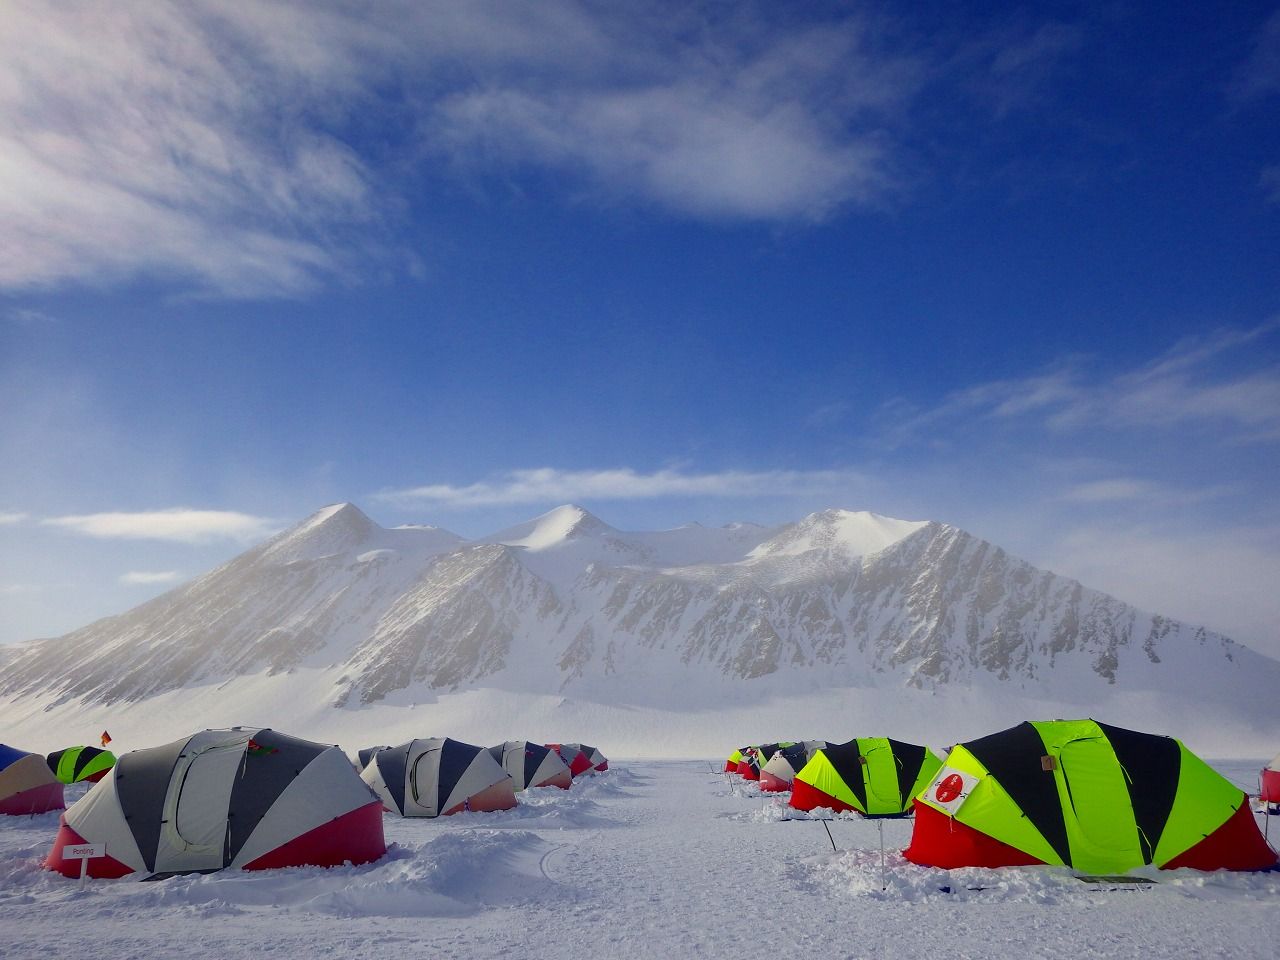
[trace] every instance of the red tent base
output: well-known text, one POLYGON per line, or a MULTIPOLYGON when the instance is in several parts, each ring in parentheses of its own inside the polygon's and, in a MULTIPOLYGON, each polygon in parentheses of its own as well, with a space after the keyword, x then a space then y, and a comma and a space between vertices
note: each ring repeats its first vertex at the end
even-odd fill
POLYGON ((386 853, 381 802, 374 801, 338 817, 293 839, 244 865, 244 870, 256 870, 305 865, 327 867, 374 862, 386 853))
POLYGON ((510 779, 506 779, 490 786, 470 797, 464 802, 444 811, 442 815, 447 816, 465 812, 491 812, 515 808, 517 802, 510 779))
POLYGON ((1260 795, 1260 800, 1272 804, 1280 804, 1280 771, 1265 769, 1261 772, 1260 795))
POLYGON ((571 788, 572 782, 572 774, 566 769, 559 772, 553 776, 533 786, 538 787, 556 787, 567 790, 571 788))
POLYGON ((738 771, 738 762, 727 760, 724 768, 724 772, 736 774, 738 771))
POLYGON ((792 783, 782 779, 769 772, 762 770, 760 774, 759 786, 761 791, 768 792, 786 792, 792 790, 792 783))
POLYGON ((63 786, 60 782, 38 786, 0 799, 0 815, 23 816, 65 809, 63 786))
POLYGON ((791 797, 788 804, 794 808, 805 811, 810 811, 817 808, 829 808, 836 812, 855 811, 855 807, 820 790, 808 783, 797 778, 791 785, 791 797))
POLYGON ((947 869, 970 866, 987 867, 1043 865, 1043 861, 957 821, 922 802, 916 805, 914 826, 910 846, 902 853, 908 861, 924 866, 932 866, 947 869))
MULTIPOLYGON (((44 863, 45 869, 73 878, 79 878, 81 871, 81 859, 63 859, 63 851, 66 846, 73 846, 89 842, 66 824, 64 815, 60 820, 60 826, 52 848, 44 863)), ((109 856, 98 858, 92 858, 88 860, 87 876, 96 879, 116 879, 134 872, 132 868, 109 856)))
POLYGON ((750 762, 744 760, 738 762, 737 773, 746 780, 753 781, 758 781, 760 777, 760 773, 759 768, 753 766, 750 762))
POLYGON ((1276 853, 1269 847, 1259 830, 1246 797, 1230 819, 1206 838, 1177 857, 1163 865, 1163 869, 1190 868, 1205 871, 1224 869, 1236 871, 1260 871, 1275 868, 1278 862, 1276 853))

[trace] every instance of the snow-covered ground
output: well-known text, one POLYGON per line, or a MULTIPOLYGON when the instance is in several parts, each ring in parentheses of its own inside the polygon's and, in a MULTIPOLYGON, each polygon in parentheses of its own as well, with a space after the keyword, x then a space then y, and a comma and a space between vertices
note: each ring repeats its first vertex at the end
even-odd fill
MULTIPOLYGON (((201 957, 519 957, 552 958, 781 956, 935 958, 1270 957, 1280 937, 1280 876, 1153 871, 1150 886, 1090 885, 1059 869, 941 870, 914 867, 899 856, 912 828, 909 821, 883 821, 886 853, 882 872, 878 823, 843 818, 829 824, 838 852, 833 852, 822 823, 789 819, 783 802, 716 771, 722 761, 614 760, 615 769, 564 790, 532 790, 514 811, 415 821, 386 818, 390 854, 374 865, 325 870, 313 868, 181 877, 158 882, 94 881, 85 887, 39 868, 56 830, 57 814, 0 819, 0 957, 201 957)), ((1261 761, 1216 764, 1232 780, 1250 789, 1261 761)))

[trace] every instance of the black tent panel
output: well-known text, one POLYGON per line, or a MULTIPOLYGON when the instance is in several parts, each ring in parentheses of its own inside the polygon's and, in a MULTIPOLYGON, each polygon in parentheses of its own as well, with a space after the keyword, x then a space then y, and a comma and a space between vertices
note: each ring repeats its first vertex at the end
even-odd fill
POLYGON ((270 808, 304 768, 330 747, 278 733, 263 728, 253 735, 251 742, 255 748, 247 749, 242 760, 241 774, 234 782, 228 808, 228 840, 224 866, 229 865, 270 808), (252 776, 243 775, 252 767, 252 776))
POLYGON ((133 751, 119 758, 116 764, 115 787, 121 808, 148 871, 154 871, 166 800, 174 769, 191 738, 165 745, 133 751))
POLYGON ((1143 733, 1098 723, 1115 752, 1126 779, 1145 863, 1150 863, 1173 807, 1181 768, 1181 749, 1174 738, 1143 733))
POLYGON ((1040 758, 1046 754, 1046 748, 1038 730, 1029 722, 1023 722, 1015 727, 963 744, 1000 784, 1043 836, 1065 864, 1072 862, 1061 803, 1053 774, 1042 767, 1040 758))

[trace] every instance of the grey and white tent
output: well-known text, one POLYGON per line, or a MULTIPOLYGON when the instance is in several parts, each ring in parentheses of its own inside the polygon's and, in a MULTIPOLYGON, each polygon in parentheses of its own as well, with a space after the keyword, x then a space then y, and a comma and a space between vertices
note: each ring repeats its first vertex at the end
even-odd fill
POLYGON ((515 791, 522 791, 530 787, 554 786, 567 789, 571 786, 572 776, 569 768, 557 752, 545 746, 527 741, 509 741, 490 748, 489 752, 513 779, 515 791))
POLYGON ((381 750, 390 748, 384 745, 364 748, 359 750, 357 754, 357 769, 363 771, 368 765, 374 755, 381 750))
POLYGON ((513 808, 516 804, 513 779, 485 748, 446 738, 416 739, 376 752, 360 776, 378 794, 387 810, 406 817, 434 817, 468 811, 492 811, 513 808))
POLYGON ((81 862, 62 858, 65 846, 105 842, 106 856, 89 860, 90 877, 208 872, 228 868, 249 870, 300 865, 328 866, 375 861, 385 853, 381 804, 353 770, 345 754, 338 747, 310 742, 258 727, 204 731, 163 746, 133 751, 118 758, 116 765, 65 813, 46 868, 78 877, 81 862))
POLYGON ((817 751, 828 746, 828 741, 813 740, 791 743, 780 747, 760 769, 759 786, 763 792, 785 792, 790 790, 795 776, 812 758, 817 751))

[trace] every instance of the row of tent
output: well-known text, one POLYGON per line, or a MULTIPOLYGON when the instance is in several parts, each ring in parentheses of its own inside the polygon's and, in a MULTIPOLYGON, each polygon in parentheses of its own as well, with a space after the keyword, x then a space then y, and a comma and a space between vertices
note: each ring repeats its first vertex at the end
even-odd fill
MULTIPOLYGON (((903 856, 915 864, 945 868, 1062 864, 1087 873, 1121 873, 1144 866, 1251 871, 1275 869, 1280 863, 1253 818, 1249 796, 1173 738, 1133 731, 1089 720, 1026 721, 1012 728, 951 747, 945 761, 925 747, 886 738, 857 738, 841 744, 816 741, 754 745, 733 751, 724 770, 757 781, 764 792, 790 791, 789 805, 802 810, 852 811, 868 818, 914 816, 912 839, 903 856)), ((1261 799, 1268 805, 1280 804, 1280 760, 1279 756, 1262 771, 1261 799)))
MULTIPOLYGON (((364 750, 356 767, 339 747, 306 741, 264 728, 236 728, 203 731, 165 745, 126 753, 101 772, 85 795, 64 813, 45 868, 70 876, 80 876, 81 861, 74 858, 89 845, 105 845, 86 864, 87 877, 114 878, 132 874, 161 877, 180 873, 371 862, 386 853, 382 822, 384 811, 407 817, 430 817, 514 807, 516 791, 539 786, 568 788, 574 777, 608 769, 608 761, 597 748, 581 744, 536 744, 517 740, 486 749, 446 738, 417 739, 398 746, 364 750)), ((47 758, 0 745, 0 812, 27 814, 63 809, 62 785, 47 758)), ((78 760, 65 761, 74 774, 78 760)))
POLYGON ((0 815, 26 815, 64 808, 63 786, 83 781, 95 782, 103 777, 115 762, 115 756, 108 751, 86 746, 71 747, 43 756, 0 744, 0 815))

